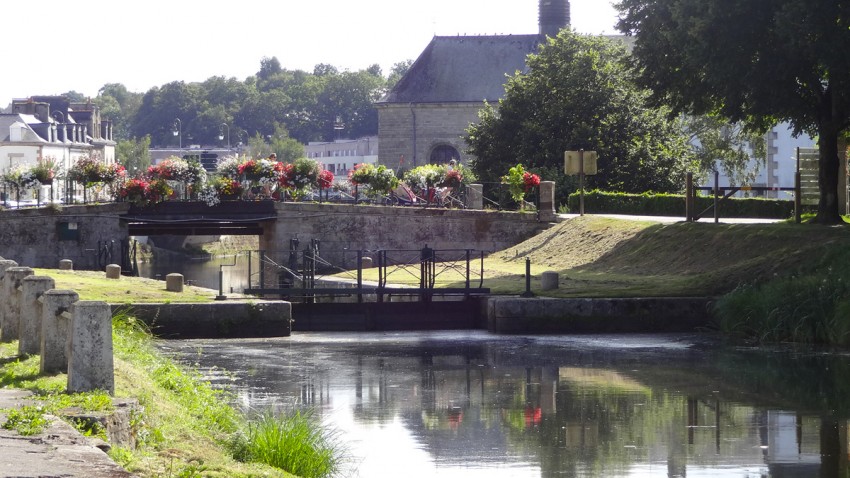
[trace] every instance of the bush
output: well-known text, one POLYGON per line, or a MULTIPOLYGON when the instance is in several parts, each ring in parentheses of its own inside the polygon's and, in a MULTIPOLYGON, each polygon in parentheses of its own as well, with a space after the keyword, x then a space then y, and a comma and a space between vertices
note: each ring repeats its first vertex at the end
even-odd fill
MULTIPOLYGON (((685 196, 680 194, 645 193, 639 194, 608 192, 595 190, 584 193, 584 212, 594 214, 623 214, 669 216, 685 216, 685 196)), ((723 201, 719 205, 720 217, 739 217, 783 219, 793 216, 794 204, 791 200, 756 198, 738 198, 734 197, 723 201)), ((713 196, 696 196, 695 201, 695 211, 701 213, 713 205, 713 196)), ((567 203, 569 212, 578 212, 580 195, 576 192, 569 195, 567 203)), ((713 210, 708 210, 702 217, 713 217, 713 210)))

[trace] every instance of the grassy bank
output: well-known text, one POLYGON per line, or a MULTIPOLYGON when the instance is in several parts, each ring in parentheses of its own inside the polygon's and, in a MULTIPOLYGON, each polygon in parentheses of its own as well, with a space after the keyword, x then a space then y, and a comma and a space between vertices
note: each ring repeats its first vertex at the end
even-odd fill
MULTIPOLYGON (((128 317, 119 317, 113 320, 116 396, 137 398, 144 411, 133 420, 133 431, 138 443, 137 449, 113 448, 110 453, 113 459, 130 471, 145 477, 296 477, 283 469, 293 471, 304 477, 325 476, 324 471, 338 469, 342 454, 330 436, 316 421, 297 413, 283 416, 267 415, 257 418, 245 417, 230 406, 228 393, 213 388, 196 373, 177 365, 154 349, 151 337, 140 323, 128 317), (281 456, 280 447, 290 450, 285 460, 271 461, 268 457, 281 456), (287 440, 269 441, 269 434, 287 440)), ((112 401, 103 394, 65 394, 66 375, 43 376, 39 374, 39 357, 17 357, 17 343, 0 344, 0 386, 30 390, 40 398, 42 405, 12 415, 16 421, 8 425, 22 433, 37 432, 40 418, 45 413, 61 415, 61 409, 77 406, 85 410, 108 410, 112 401)))
POLYGON ((165 287, 165 281, 152 279, 122 277, 118 279, 105 279, 105 272, 89 271, 66 271, 55 269, 35 269, 35 275, 50 276, 55 280, 56 288, 76 291, 80 296, 80 300, 95 300, 118 304, 188 302, 188 303, 213 302, 218 291, 192 286, 184 286, 183 292, 168 292, 165 287))
MULTIPOLYGON (((850 229, 781 223, 767 224, 660 223, 585 216, 565 221, 524 242, 487 256, 484 261, 485 285, 498 294, 520 294, 524 289, 525 259, 531 259, 532 290, 539 295, 556 297, 720 296, 743 285, 795 274, 812 264, 812 259, 822 257, 829 251, 850 247, 850 229), (539 275, 545 271, 558 271, 560 278, 559 289, 550 291, 540 291, 539 275)), ((441 270, 438 265, 438 285, 462 286, 460 273, 441 270)), ((395 283, 418 283, 418 279, 405 272, 395 273, 391 270, 387 281, 395 283)), ((377 280, 377 269, 371 269, 365 277, 370 280, 377 280)))

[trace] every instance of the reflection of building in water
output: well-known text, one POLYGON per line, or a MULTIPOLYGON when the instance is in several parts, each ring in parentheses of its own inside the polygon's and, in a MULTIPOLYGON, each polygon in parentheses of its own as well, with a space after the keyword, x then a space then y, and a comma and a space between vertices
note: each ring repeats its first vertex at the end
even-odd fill
POLYGON ((480 341, 473 344, 432 346, 420 343, 365 345, 356 340, 345 346, 323 343, 301 346, 276 344, 265 349, 256 344, 216 345, 216 351, 229 347, 235 364, 251 364, 240 379, 247 390, 263 390, 255 396, 242 395, 245 400, 266 399, 276 394, 280 401, 310 404, 330 418, 341 414, 348 425, 392 435, 395 440, 410 440, 418 457, 424 452, 434 465, 458 468, 496 462, 506 467, 522 467, 526 476, 657 476, 662 469, 670 476, 718 475, 720 469, 725 476, 840 476, 847 468, 847 423, 823 422, 819 417, 772 410, 758 401, 775 397, 760 397, 740 383, 718 383, 715 376, 698 372, 689 364, 628 363, 622 366, 611 365, 606 357, 551 350, 525 354, 526 343, 480 341))

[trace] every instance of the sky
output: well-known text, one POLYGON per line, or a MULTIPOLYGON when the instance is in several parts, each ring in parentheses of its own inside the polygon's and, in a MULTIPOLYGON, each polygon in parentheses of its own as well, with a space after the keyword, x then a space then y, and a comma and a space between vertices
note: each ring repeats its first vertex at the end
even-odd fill
MULTIPOLYGON (((284 68, 311 71, 316 64, 325 63, 343 70, 356 71, 378 63, 386 76, 394 63, 409 59, 415 60, 434 35, 531 34, 538 32, 538 0, 334 0, 241 0, 229 2, 201 0, 45 0, 39 3, 16 1, 2 3, 3 41, 0 45, 0 105, 9 104, 13 98, 60 94, 72 90, 93 98, 106 83, 120 83, 139 94, 172 81, 199 82, 216 75, 241 80, 258 72, 262 58, 276 57, 284 68)), ((609 0, 571 0, 571 25, 577 32, 591 34, 614 33, 617 14, 609 0)))

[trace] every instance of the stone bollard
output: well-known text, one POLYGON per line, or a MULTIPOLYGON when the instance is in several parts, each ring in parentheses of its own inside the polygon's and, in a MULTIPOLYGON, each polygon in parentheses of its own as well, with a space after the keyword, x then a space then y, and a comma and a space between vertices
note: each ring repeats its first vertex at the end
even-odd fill
POLYGON ((166 290, 172 292, 183 292, 184 280, 184 275, 177 273, 171 273, 166 275, 166 290))
POLYGON ((17 262, 10 260, 0 260, 0 333, 4 326, 5 318, 4 320, 5 314, 6 302, 4 289, 3 284, 3 278, 7 269, 18 266, 17 262))
POLYGON ((25 267, 11 267, 6 270, 3 279, 3 294, 4 309, 2 329, 0 329, 0 342, 10 342, 19 339, 20 331, 21 295, 19 288, 24 278, 34 274, 33 268, 25 267))
POLYGON ((483 195, 483 185, 479 184, 470 184, 467 188, 467 209, 480 210, 484 208, 483 195))
POLYGON ((106 278, 111 279, 120 279, 121 275, 121 269, 120 265, 114 264, 110 264, 106 266, 106 278))
POLYGON ((114 394, 114 375, 111 308, 108 303, 101 301, 78 301, 71 306, 71 320, 69 332, 70 344, 70 352, 68 360, 68 371, 67 392, 72 393, 99 390, 107 391, 110 395, 114 394))
POLYGON ((72 271, 73 269, 73 261, 69 259, 64 259, 59 261, 59 269, 62 270, 72 271))
POLYGON ((72 305, 79 300, 78 294, 71 290, 61 290, 53 289, 45 292, 42 296, 42 317, 41 321, 42 327, 40 345, 40 372, 47 374, 64 373, 68 371, 69 343, 69 311, 72 305))
POLYGON ((370 257, 362 257, 361 260, 361 265, 362 269, 366 269, 374 267, 373 266, 373 259, 370 257))
POLYGON ((42 310, 42 304, 40 297, 47 291, 55 288, 55 282, 51 277, 43 276, 30 276, 23 279, 21 289, 19 355, 31 355, 40 353, 42 310))
POLYGON ((555 201, 554 195, 555 189, 555 182, 551 181, 541 181, 539 187, 539 220, 543 222, 551 222, 556 220, 555 201))
POLYGON ((544 271, 541 276, 541 290, 553 290, 558 289, 559 283, 559 274, 554 271, 544 271))

